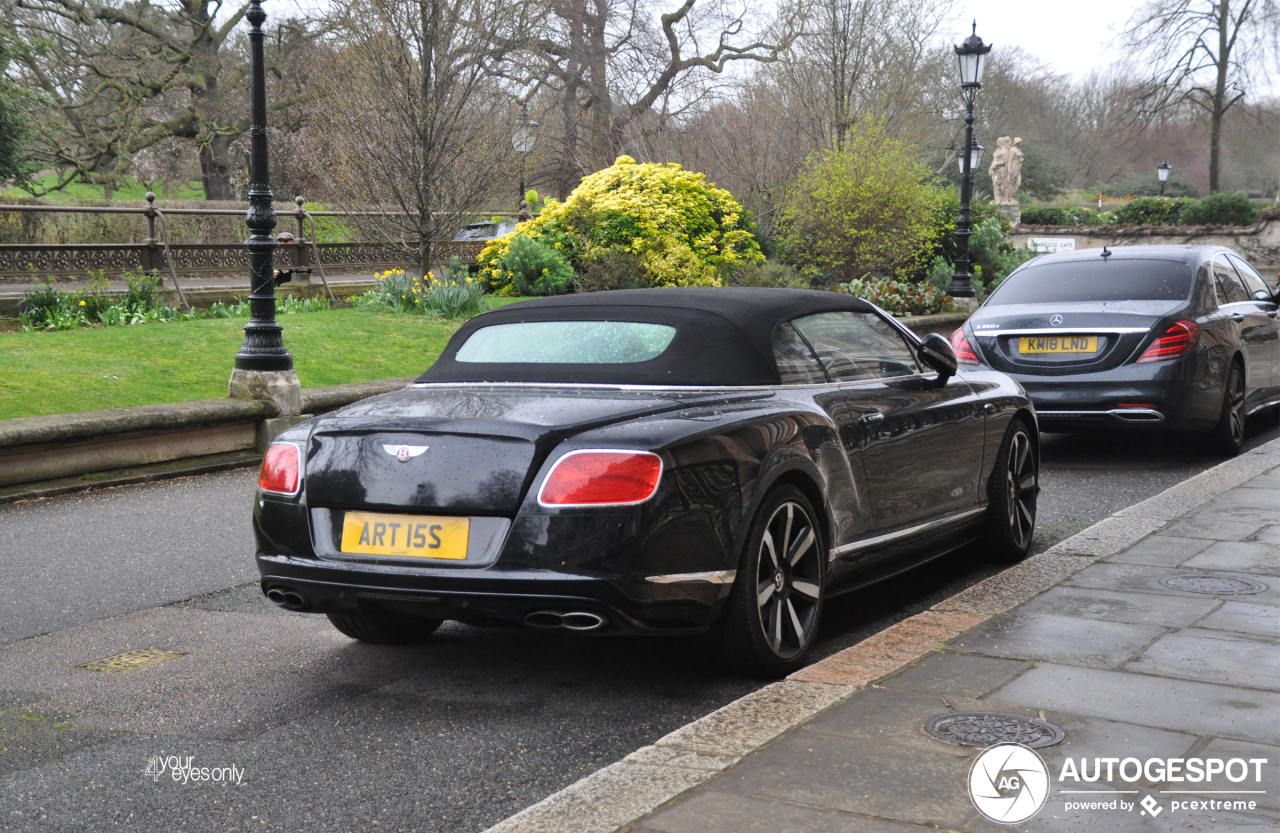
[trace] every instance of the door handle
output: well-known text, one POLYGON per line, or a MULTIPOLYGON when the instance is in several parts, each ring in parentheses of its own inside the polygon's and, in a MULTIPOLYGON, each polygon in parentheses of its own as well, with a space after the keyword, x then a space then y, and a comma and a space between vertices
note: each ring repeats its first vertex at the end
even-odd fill
POLYGON ((1276 310, 1272 310, 1267 313, 1269 318, 1276 319, 1278 314, 1276 310))
POLYGON ((1244 315, 1240 313, 1233 313, 1231 317, 1235 322, 1239 323, 1244 321, 1244 315))
POLYGON ((884 421, 884 414, 877 412, 872 412, 859 417, 857 421, 859 425, 868 426, 876 425, 884 421))
POLYGON ((996 409, 994 405, 990 403, 984 403, 983 408, 984 412, 989 413, 987 414, 993 413, 996 409))

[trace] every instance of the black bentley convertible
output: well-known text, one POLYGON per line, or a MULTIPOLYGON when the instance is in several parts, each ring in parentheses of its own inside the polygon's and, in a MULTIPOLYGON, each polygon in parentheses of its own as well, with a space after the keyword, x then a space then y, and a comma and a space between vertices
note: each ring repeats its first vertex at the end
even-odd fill
POLYGON ((782 674, 799 667, 815 636, 824 599, 893 575, 983 537, 991 557, 1016 561, 1030 548, 1038 490, 1038 437, 1034 409, 1018 384, 991 369, 959 372, 949 342, 937 334, 921 340, 869 303, 836 293, 764 289, 666 289, 606 292, 523 302, 472 319, 455 334, 436 363, 411 386, 299 425, 272 442, 264 460, 254 514, 262 589, 272 601, 290 609, 324 613, 346 635, 369 642, 407 643, 427 637, 444 620, 598 633, 711 633, 723 660, 755 673, 782 674))

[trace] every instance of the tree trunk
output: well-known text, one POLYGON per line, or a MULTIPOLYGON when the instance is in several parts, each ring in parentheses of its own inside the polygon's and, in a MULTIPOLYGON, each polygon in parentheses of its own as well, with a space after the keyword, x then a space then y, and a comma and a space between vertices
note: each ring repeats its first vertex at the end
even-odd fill
POLYGON ((231 138, 220 136, 214 138, 211 142, 200 150, 200 164, 206 200, 230 201, 234 199, 230 178, 229 149, 231 138))
POLYGON ((1217 53, 1216 80, 1212 99, 1209 178, 1209 192, 1214 193, 1220 189, 1220 150, 1222 125, 1227 106, 1226 99, 1227 76, 1230 66, 1230 44, 1228 39, 1229 11, 1229 0, 1221 0, 1218 7, 1219 14, 1217 24, 1219 40, 1217 53))

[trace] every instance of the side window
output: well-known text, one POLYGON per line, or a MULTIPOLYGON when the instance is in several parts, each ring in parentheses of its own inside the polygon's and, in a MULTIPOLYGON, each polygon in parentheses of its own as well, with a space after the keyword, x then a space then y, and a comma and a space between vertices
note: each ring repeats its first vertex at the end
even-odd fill
POLYGON ((772 337, 772 349, 783 385, 825 384, 827 380, 821 366, 808 346, 790 323, 783 323, 776 328, 772 337))
POLYGON ((1213 259, 1212 266, 1215 282, 1215 288, 1219 305, 1231 304, 1250 300, 1244 285, 1235 271, 1222 255, 1218 255, 1213 259))
POLYGON ((1271 293, 1262 277, 1243 259, 1229 254, 1227 258, 1234 267, 1245 285, 1249 296, 1251 300, 1265 300, 1270 299, 1271 293), (1266 299, 1261 299, 1255 294, 1260 291, 1266 293, 1266 299))
POLYGON ((797 329, 813 347, 832 379, 838 381, 858 381, 917 374, 922 371, 902 335, 891 325, 873 313, 831 312, 807 316, 794 322, 797 329))

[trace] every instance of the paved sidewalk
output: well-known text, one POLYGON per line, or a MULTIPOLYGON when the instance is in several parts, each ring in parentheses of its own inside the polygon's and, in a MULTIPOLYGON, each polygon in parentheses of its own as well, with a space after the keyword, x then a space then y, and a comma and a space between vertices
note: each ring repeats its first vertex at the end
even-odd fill
POLYGON ((937 740, 921 730, 928 719, 950 712, 994 711, 1047 720, 1066 732, 1062 743, 1040 750, 1051 774, 1052 793, 1038 816, 1020 827, 1029 830, 1276 829, 1280 819, 1280 467, 1231 489, 1210 503, 1170 517, 1149 537, 1093 564, 1025 603, 979 625, 901 672, 863 688, 848 699, 780 737, 717 777, 629 827, 633 833, 781 833, 785 831, 904 831, 938 827, 954 830, 1017 829, 986 822, 967 795, 967 774, 978 750, 937 740), (1130 758, 1264 759, 1261 786, 1254 783, 1253 763, 1247 780, 1196 783, 1121 779, 1118 770, 1092 783, 1059 780, 1065 759, 1130 758), (1213 577, 1222 593, 1187 592, 1160 583, 1172 576, 1213 577), (1252 801, 1251 810, 1172 809, 1173 801, 1252 801), (1077 809, 1075 804, 1118 800, 1132 809, 1077 809), (1216 790, 1262 790, 1266 793, 1175 794, 1169 790, 1216 790), (1160 815, 1145 815, 1141 801, 1150 794, 1160 815))
POLYGON ((904 833, 927 830, 1133 831, 1280 830, 1280 440, 1273 440, 1129 508, 925 611, 693 722, 491 828, 489 833, 904 833), (1049 796, 1037 815, 1019 824, 994 824, 979 813, 969 794, 970 769, 989 739, 971 747, 936 739, 923 729, 931 719, 966 712, 998 713, 1040 723, 1024 730, 1064 733, 1060 740, 1039 750, 1048 771, 1049 796), (1208 780, 1178 780, 1176 775, 1213 768, 1215 759, 1227 767, 1208 780), (1086 778, 1071 780, 1066 759, 1086 778))

